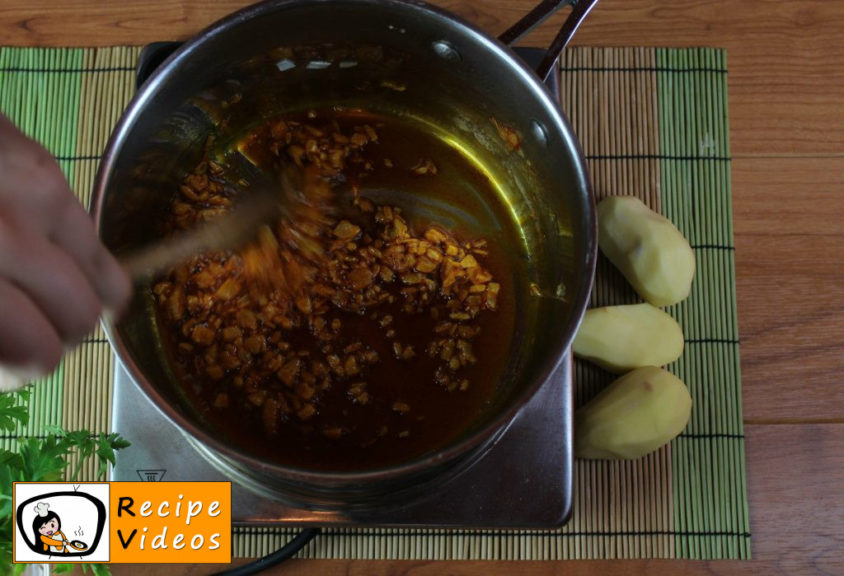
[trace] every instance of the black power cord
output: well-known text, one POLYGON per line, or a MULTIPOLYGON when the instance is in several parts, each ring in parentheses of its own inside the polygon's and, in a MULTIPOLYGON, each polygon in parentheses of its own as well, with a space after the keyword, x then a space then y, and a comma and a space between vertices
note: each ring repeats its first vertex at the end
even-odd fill
POLYGON ((301 550, 315 537, 321 532, 320 528, 309 528, 303 530, 283 547, 272 553, 247 564, 212 574, 212 576, 249 576, 260 572, 277 565, 295 555, 301 550))

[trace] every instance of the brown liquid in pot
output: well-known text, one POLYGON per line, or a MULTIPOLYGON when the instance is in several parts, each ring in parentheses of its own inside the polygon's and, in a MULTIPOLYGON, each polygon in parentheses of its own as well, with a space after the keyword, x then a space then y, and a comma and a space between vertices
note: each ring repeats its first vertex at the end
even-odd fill
MULTIPOLYGON (((448 246, 457 244, 461 257, 472 255, 478 263, 480 306, 473 318, 462 318, 464 308, 447 308, 456 295, 443 293, 443 268, 421 275, 438 283, 427 302, 419 302, 412 314, 405 310, 407 282, 401 281, 416 268, 396 273, 392 281, 375 278, 385 300, 369 306, 332 306, 287 329, 265 330, 263 345, 249 340, 251 319, 236 315, 233 307, 240 306, 259 316, 254 325, 261 332, 261 309, 253 277, 232 300, 208 302, 228 321, 191 326, 191 307, 183 303, 179 320, 172 313, 174 286, 204 294, 197 287, 202 272, 216 271, 219 276, 206 294, 219 294, 224 278, 238 278, 249 271, 249 256, 215 255, 196 259, 155 287, 159 321, 171 360, 189 398, 218 434, 256 456, 288 465, 329 470, 351 470, 390 465, 432 452, 462 434, 490 403, 507 368, 516 322, 516 292, 522 283, 517 232, 489 177, 455 146, 446 142, 421 123, 374 115, 358 110, 326 110, 285 120, 354 139, 354 133, 367 135, 367 142, 348 156, 338 171, 327 154, 321 172, 334 178, 329 239, 338 247, 346 226, 361 229, 351 240, 358 250, 376 244, 396 223, 388 217, 394 207, 401 211, 398 220, 407 221, 409 243, 426 242, 444 257, 448 246), (468 343, 456 370, 443 353, 443 341, 468 343), (227 369, 225 349, 242 354, 240 368, 227 369), (215 351, 220 368, 204 359, 210 346, 219 346, 215 351), (263 366, 252 379, 243 362, 263 366), (485 298, 493 284, 499 286, 491 307, 485 298), (285 359, 279 367, 266 368, 273 355, 285 359), (237 323, 232 318, 245 320, 239 341, 237 323), (310 370, 320 364, 328 370, 310 370), (254 355, 243 352, 252 345, 254 355)), ((267 162, 275 155, 309 165, 308 157, 285 143, 284 131, 270 123, 243 142, 244 154, 267 162)), ((356 296, 368 280, 345 275, 346 302, 356 296)), ((192 202, 193 216, 203 209, 217 210, 206 201, 192 202)), ((292 318, 307 316, 291 304, 292 318)), ((338 248, 338 253, 354 258, 357 252, 338 248)), ((329 246, 324 230, 320 241, 329 246)), ((391 246, 386 239, 380 249, 391 246)))

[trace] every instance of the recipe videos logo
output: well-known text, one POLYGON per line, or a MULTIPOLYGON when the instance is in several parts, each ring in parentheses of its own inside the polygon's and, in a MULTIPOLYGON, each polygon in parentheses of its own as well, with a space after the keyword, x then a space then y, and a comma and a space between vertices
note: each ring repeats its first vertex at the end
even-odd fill
POLYGON ((58 483, 54 484, 32 483, 15 483, 14 488, 15 523, 14 562, 108 562, 110 553, 109 536, 109 485, 105 483, 79 484, 58 483))
POLYGON ((106 483, 14 483, 13 504, 15 510, 14 563, 84 562, 137 563, 225 563, 231 561, 231 482, 110 482, 106 483))

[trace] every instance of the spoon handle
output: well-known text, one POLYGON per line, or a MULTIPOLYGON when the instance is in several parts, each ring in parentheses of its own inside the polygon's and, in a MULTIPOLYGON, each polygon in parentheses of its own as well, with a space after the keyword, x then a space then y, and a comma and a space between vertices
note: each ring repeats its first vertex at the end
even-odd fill
POLYGON ((139 280, 151 277, 163 272, 201 253, 238 248, 253 239, 261 226, 277 221, 282 212, 278 192, 261 183, 229 212, 191 229, 146 246, 119 258, 133 280, 139 280))

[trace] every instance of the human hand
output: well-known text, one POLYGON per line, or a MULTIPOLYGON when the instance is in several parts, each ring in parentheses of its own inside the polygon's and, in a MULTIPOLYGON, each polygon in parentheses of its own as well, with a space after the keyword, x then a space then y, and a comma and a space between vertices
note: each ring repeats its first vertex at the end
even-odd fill
POLYGON ((99 241, 91 218, 75 198, 57 164, 45 149, 19 131, 10 121, 0 114, 0 390, 13 386, 10 374, 28 378, 49 373, 58 363, 66 347, 77 343, 94 328, 103 309, 118 313, 126 303, 131 291, 131 284, 127 274, 99 241))

